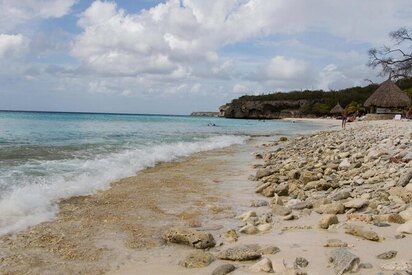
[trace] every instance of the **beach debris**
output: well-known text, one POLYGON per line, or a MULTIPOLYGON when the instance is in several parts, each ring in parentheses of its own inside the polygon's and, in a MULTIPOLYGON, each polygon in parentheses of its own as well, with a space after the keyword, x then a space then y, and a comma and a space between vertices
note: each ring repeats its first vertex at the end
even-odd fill
POLYGON ((331 252, 329 260, 333 263, 335 272, 338 275, 340 275, 346 272, 356 272, 359 268, 360 261, 359 257, 350 252, 348 249, 344 248, 339 248, 331 252))
POLYGON ((380 240, 379 235, 375 232, 370 230, 366 230, 361 227, 361 226, 350 225, 346 227, 345 232, 347 234, 360 237, 371 241, 378 241, 380 240))
POLYGON ((330 225, 334 224, 338 224, 339 223, 338 218, 336 215, 332 214, 324 214, 321 218, 319 222, 319 227, 323 229, 328 229, 330 225))
POLYGON ((389 271, 405 271, 410 273, 408 273, 409 275, 412 271, 412 262, 411 260, 407 261, 405 260, 402 260, 398 261, 394 261, 386 263, 385 263, 380 266, 382 270, 389 271))
POLYGON ((219 266, 213 270, 212 275, 225 275, 235 270, 237 268, 232 264, 224 264, 219 266))
POLYGON ((286 216, 292 213, 292 210, 289 208, 279 205, 276 204, 272 206, 272 210, 274 215, 281 216, 286 216))
POLYGON ((294 262, 294 265, 295 269, 304 268, 308 266, 309 265, 309 261, 306 259, 302 257, 297 257, 294 262))
POLYGON ((166 231, 163 235, 163 239, 167 241, 167 242, 183 244, 191 246, 195 248, 202 249, 214 247, 216 243, 213 237, 210 233, 199 231, 194 229, 175 227, 166 231))
POLYGON ((237 261, 242 261, 253 260, 257 259, 261 257, 261 255, 258 251, 247 246, 236 246, 238 247, 229 248, 219 253, 217 256, 219 259, 237 261))
POLYGON ((409 221, 399 226, 396 231, 398 233, 403 233, 412 234, 412 220, 409 220, 409 221))
POLYGON ((348 244, 347 243, 342 241, 338 239, 328 239, 326 243, 325 245, 324 243, 324 247, 348 247, 348 244))
POLYGON ((277 253, 281 251, 280 250, 277 246, 271 245, 272 246, 268 246, 260 249, 259 252, 263 255, 272 255, 277 253))
POLYGON ((263 200, 253 200, 250 205, 252 207, 261 207, 268 206, 269 203, 267 201, 263 200))
POLYGON ((252 272, 265 272, 269 273, 273 271, 272 264, 271 260, 267 258, 264 258, 262 259, 256 263, 252 265, 249 269, 252 272))
POLYGON ((396 257, 396 256, 398 252, 395 250, 391 250, 380 254, 376 256, 378 259, 382 259, 386 260, 391 259, 395 257, 396 257))
POLYGON ((239 236, 235 230, 234 229, 230 229, 226 231, 224 235, 225 240, 229 242, 236 242, 238 240, 239 236))
POLYGON ((251 235, 256 234, 259 232, 258 228, 255 226, 251 224, 248 224, 239 229, 239 232, 242 233, 251 235))
POLYGON ((199 250, 191 252, 184 260, 182 260, 179 264, 182 266, 188 268, 198 268, 205 267, 211 264, 215 259, 215 258, 211 253, 200 250, 199 250))

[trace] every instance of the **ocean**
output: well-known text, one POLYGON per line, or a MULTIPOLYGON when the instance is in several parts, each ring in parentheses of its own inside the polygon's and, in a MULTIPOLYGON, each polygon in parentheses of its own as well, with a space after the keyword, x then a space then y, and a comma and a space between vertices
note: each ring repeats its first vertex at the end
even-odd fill
POLYGON ((269 135, 290 135, 307 132, 320 127, 314 123, 273 120, 235 120, 220 118, 161 115, 70 113, 35 112, 0 112, 0 235, 18 231, 41 222, 53 219, 57 213, 59 200, 79 195, 87 195, 110 188, 110 183, 116 180, 134 175, 143 169, 154 166, 158 163, 176 160, 200 152, 245 143, 250 136, 269 135))

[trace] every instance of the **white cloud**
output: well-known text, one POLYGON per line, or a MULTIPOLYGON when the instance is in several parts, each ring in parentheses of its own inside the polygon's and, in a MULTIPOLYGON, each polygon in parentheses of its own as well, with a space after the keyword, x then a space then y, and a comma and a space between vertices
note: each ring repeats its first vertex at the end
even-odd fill
POLYGON ((20 24, 25 23, 31 20, 35 19, 56 18, 61 17, 67 14, 70 10, 77 0, 7 0, 2 0, 0 3, 0 32, 8 32, 20 24))
POLYGON ((25 47, 26 46, 25 39, 21 34, 11 35, 4 34, 0 34, 0 59, 3 58, 16 55, 20 53, 25 47))
POLYGON ((293 59, 288 59, 283 56, 276 56, 270 60, 269 64, 266 66, 265 71, 267 78, 273 80, 289 80, 301 78, 303 75, 307 74, 309 67, 307 63, 299 60, 293 59))

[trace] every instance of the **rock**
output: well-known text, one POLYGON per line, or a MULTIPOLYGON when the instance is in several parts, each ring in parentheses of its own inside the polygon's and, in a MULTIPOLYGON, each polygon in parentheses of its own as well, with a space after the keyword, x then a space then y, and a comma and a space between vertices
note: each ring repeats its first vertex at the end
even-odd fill
POLYGON ((391 224, 380 222, 376 222, 372 224, 375 226, 380 227, 389 227, 390 225, 391 224))
POLYGON ((281 183, 274 188, 274 193, 275 193, 280 196, 287 196, 289 191, 289 187, 287 183, 286 182, 282 182, 284 183, 281 183))
POLYGON ((345 210, 345 206, 340 202, 333 202, 335 203, 326 204, 322 205, 315 209, 315 211, 321 214, 343 214, 345 210))
POLYGON ((273 174, 273 170, 269 168, 264 168, 257 170, 255 177, 258 179, 261 179, 262 178, 270 175, 273 174))
POLYGON ((300 210, 308 208, 312 208, 313 206, 311 202, 307 201, 302 201, 304 202, 299 202, 291 205, 289 206, 288 207, 294 210, 300 210))
POLYGON ((235 270, 237 268, 232 264, 225 264, 218 266, 212 273, 212 275, 225 275, 235 270))
POLYGON ((357 221, 366 222, 368 223, 372 221, 373 220, 371 215, 367 214, 350 213, 346 215, 347 220, 350 221, 357 221))
POLYGON ((226 241, 231 242, 235 242, 237 241, 239 236, 238 235, 234 229, 229 229, 231 230, 226 231, 224 237, 226 241))
POLYGON ((219 253, 217 256, 219 259, 237 261, 242 261, 253 260, 257 259, 261 257, 261 254, 257 251, 246 246, 236 246, 238 247, 229 248, 219 253))
POLYGON ((383 260, 391 259, 395 257, 396 257, 397 253, 397 251, 395 250, 391 250, 386 252, 385 252, 378 255, 377 256, 378 259, 385 259, 383 260))
POLYGON ((259 250, 259 252, 263 255, 272 255, 277 253, 281 251, 280 250, 277 246, 269 246, 265 247, 259 250))
POLYGON ((403 219, 401 215, 397 214, 390 214, 389 216, 388 214, 387 221, 390 223, 394 223, 401 224, 405 223, 405 219, 403 219))
POLYGON ((271 182, 267 182, 267 183, 262 184, 256 188, 255 193, 260 193, 265 189, 272 185, 272 183, 271 182))
POLYGON ((412 168, 410 169, 403 175, 401 177, 399 180, 398 185, 403 187, 407 185, 412 179, 412 168))
POLYGON ((288 175, 289 179, 295 179, 295 180, 299 179, 301 175, 300 171, 295 169, 296 170, 293 170, 289 171, 288 175))
POLYGON ((360 269, 372 269, 373 267, 373 265, 369 263, 361 263, 359 266, 360 269))
POLYGON ((340 191, 342 192, 338 192, 331 196, 330 199, 333 201, 337 201, 345 199, 351 197, 350 192, 346 191, 340 191))
POLYGON ((225 264, 218 266, 212 273, 212 275, 225 275, 235 270, 237 268, 232 264, 225 264))
POLYGON ((348 244, 347 243, 342 241, 338 239, 328 239, 326 243, 325 245, 324 243, 324 247, 348 247, 348 244))
POLYGON ((359 269, 360 259, 355 255, 348 250, 344 248, 338 248, 340 249, 333 250, 331 253, 330 259, 334 266, 335 274, 340 275, 346 272, 355 272, 359 269))
POLYGON ((338 168, 341 170, 345 170, 349 169, 349 168, 351 164, 348 158, 344 158, 346 159, 342 159, 344 160, 340 163, 338 168))
POLYGON ((323 229, 328 229, 330 225, 334 224, 338 224, 339 222, 337 216, 333 214, 324 214, 319 222, 319 227, 323 229))
POLYGON ((352 208, 359 209, 367 205, 368 203, 369 202, 365 199, 360 198, 356 198, 344 203, 344 206, 347 208, 352 208))
POLYGON ((247 224, 249 225, 246 225, 240 229, 239 230, 240 233, 248 234, 250 235, 257 234, 259 231, 257 227, 251 224, 247 224))
POLYGON ((402 218, 403 220, 407 221, 412 220, 412 207, 409 207, 409 208, 405 210, 400 212, 399 214, 402 218))
POLYGON ((385 263, 381 265, 381 269, 388 271, 401 271, 412 272, 412 263, 411 261, 407 261, 403 260, 405 261, 394 261, 387 263, 385 263))
POLYGON ((185 259, 180 262, 180 265, 187 268, 199 268, 204 267, 209 265, 213 262, 215 258, 214 257, 211 253, 202 251, 195 251, 191 253, 185 258, 185 259))
POLYGON ((280 139, 278 140, 283 142, 288 140, 288 138, 284 136, 283 136, 279 138, 280 139))
POLYGON ((292 210, 289 208, 282 206, 278 205, 274 205, 272 206, 273 214, 276 215, 281 216, 285 216, 291 214, 292 210))
POLYGON ((305 184, 309 182, 318 180, 319 178, 317 174, 310 172, 306 171, 301 174, 300 180, 305 184))
POLYGON ((285 221, 298 219, 298 218, 297 216, 293 214, 288 214, 290 215, 283 216, 282 219, 285 220, 285 221))
POLYGON ((362 227, 351 225, 346 228, 345 233, 348 234, 356 236, 372 241, 378 241, 380 240, 378 235, 376 232, 368 230, 364 230, 362 227))
POLYGON ((266 197, 273 197, 275 193, 275 191, 273 187, 274 186, 270 186, 262 190, 261 194, 266 197))
POLYGON ((399 226, 396 231, 398 233, 403 233, 412 234, 412 220, 409 221, 399 226))
POLYGON ((273 214, 269 212, 267 213, 265 213, 259 216, 258 221, 259 224, 272 223, 273 219, 273 214))
POLYGON ((252 211, 247 211, 249 212, 246 212, 242 214, 239 216, 237 217, 243 221, 245 221, 249 219, 251 217, 257 217, 257 216, 256 212, 252 211))
POLYGON ((263 258, 263 259, 251 266, 249 269, 252 272, 265 272, 269 273, 273 271, 272 264, 272 262, 267 258, 263 258))
POLYGON ((264 224, 262 224, 257 226, 257 229, 261 232, 266 232, 271 230, 272 229, 272 225, 268 223, 264 224))
POLYGON ((302 268, 304 268, 308 266, 309 264, 308 260, 306 260, 306 259, 302 257, 299 257, 295 259, 294 264, 295 269, 302 268))
POLYGON ((261 207, 268 206, 268 202, 264 200, 254 200, 252 201, 250 206, 253 207, 261 207))
POLYGON ((166 231, 163 235, 163 239, 168 242, 175 243, 183 244, 191 246, 195 248, 202 249, 214 247, 216 243, 213 237, 210 233, 199 231, 191 229, 175 227, 166 231))

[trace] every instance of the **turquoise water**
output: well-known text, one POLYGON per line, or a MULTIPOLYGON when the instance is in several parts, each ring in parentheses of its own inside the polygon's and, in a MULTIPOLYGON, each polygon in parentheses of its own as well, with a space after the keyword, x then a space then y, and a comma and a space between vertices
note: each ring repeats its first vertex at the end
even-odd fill
POLYGON ((320 126, 308 123, 295 123, 284 121, 233 120, 221 118, 211 118, 180 116, 65 113, 19 112, 0 112, 0 234, 16 231, 53 218, 57 211, 57 203, 60 199, 78 195, 85 195, 109 188, 112 181, 134 175, 143 168, 155 166, 158 162, 171 161, 199 152, 243 143, 252 135, 287 135, 309 131, 320 126), (213 123, 217 126, 207 126, 213 123))

